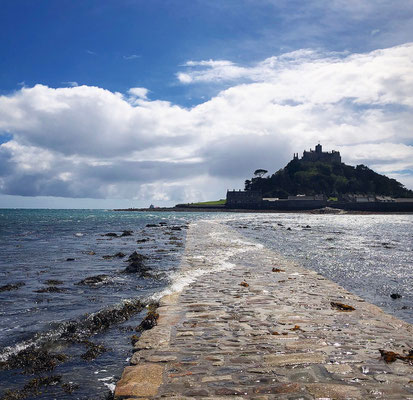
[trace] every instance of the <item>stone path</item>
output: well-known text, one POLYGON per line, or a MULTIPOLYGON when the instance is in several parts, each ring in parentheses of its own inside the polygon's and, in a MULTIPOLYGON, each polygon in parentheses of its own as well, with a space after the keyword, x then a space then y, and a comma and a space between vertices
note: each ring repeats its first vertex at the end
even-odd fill
POLYGON ((404 354, 413 348, 413 326, 387 314, 313 271, 306 270, 264 247, 250 243, 230 228, 215 222, 201 222, 190 225, 181 273, 189 279, 194 270, 199 276, 181 292, 164 297, 158 310, 160 315, 159 325, 145 332, 135 346, 135 352, 116 387, 115 395, 117 399, 156 398, 200 399, 204 398, 229 399, 413 399, 413 365, 401 360, 387 364, 381 357, 379 350, 384 349, 404 354), (342 311, 332 306, 332 302, 353 306, 355 311, 342 311))

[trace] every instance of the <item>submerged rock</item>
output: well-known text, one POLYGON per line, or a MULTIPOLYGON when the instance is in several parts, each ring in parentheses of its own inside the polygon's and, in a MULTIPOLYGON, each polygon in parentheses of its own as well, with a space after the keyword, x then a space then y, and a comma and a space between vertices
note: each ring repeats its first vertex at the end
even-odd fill
POLYGON ((48 285, 54 286, 63 284, 63 281, 54 279, 48 279, 50 280, 46 280, 44 283, 48 285))
POLYGON ((145 256, 140 254, 135 251, 129 256, 127 262, 130 264, 125 268, 124 272, 127 273, 135 273, 139 272, 139 273, 143 274, 149 271, 151 269, 144 265, 144 261, 148 258, 145 256))
POLYGON ((13 284, 9 284, 1 286, 0 287, 0 292, 15 290, 19 289, 20 287, 25 286, 25 283, 19 282, 20 283, 13 284))
POLYGON ((118 236, 117 234, 113 232, 108 232, 110 233, 103 234, 100 236, 111 237, 118 237, 118 236))
POLYGON ((103 283, 109 278, 109 275, 103 274, 99 274, 101 275, 91 276, 86 278, 75 284, 78 285, 87 285, 91 286, 103 283))
POLYGON ((393 293, 389 296, 393 299, 398 299, 402 297, 400 294, 396 293, 393 293))
POLYGON ((54 286, 51 286, 44 288, 33 291, 36 293, 61 293, 66 291, 65 289, 54 286))
POLYGON ((87 361, 91 361, 98 357, 100 355, 107 351, 107 349, 102 345, 96 344, 89 341, 84 341, 83 343, 87 345, 88 350, 84 353, 81 356, 81 358, 87 361))
POLYGON ((113 255, 105 255, 101 257, 104 259, 121 258, 122 258, 126 256, 127 255, 121 252, 119 252, 113 255))
POLYGON ((158 324, 157 323, 157 322, 159 318, 159 315, 156 310, 158 305, 154 304, 148 307, 148 312, 147 314, 140 324, 136 329, 136 331, 140 332, 151 329, 158 324))
MULTIPOLYGON (((7 390, 4 394, 1 400, 18 400, 25 399, 28 397, 33 397, 42 394, 43 390, 41 391, 39 390, 43 387, 51 386, 55 386, 60 383, 62 378, 59 374, 55 376, 41 377, 31 379, 21 390, 7 390)), ((63 388, 65 384, 63 384, 62 387, 63 388)))
POLYGON ((128 262, 141 262, 145 260, 146 258, 146 256, 140 254, 135 251, 128 257, 128 262))
POLYGON ((143 243, 149 241, 149 239, 143 238, 145 239, 140 239, 135 242, 137 243, 143 243))
POLYGON ((59 353, 51 353, 44 349, 38 349, 33 345, 15 354, 12 354, 7 361, 0 362, 0 368, 4 370, 15 369, 23 369, 24 373, 32 374, 40 372, 51 371, 55 368, 57 364, 65 361, 69 358, 65 354, 59 353))
POLYGON ((131 230, 124 230, 120 236, 122 237, 131 236, 132 236, 133 231, 131 230))
POLYGON ((71 342, 82 343, 86 337, 88 337, 96 333, 106 329, 112 325, 126 321, 133 315, 141 311, 145 306, 138 300, 125 302, 120 308, 106 309, 100 311, 94 314, 90 315, 83 321, 69 321, 64 328, 60 338, 71 342))
POLYGON ((66 261, 75 261, 75 258, 67 258, 66 261))
POLYGON ((61 385, 64 392, 70 394, 74 393, 72 392, 79 388, 79 385, 75 384, 71 382, 69 383, 64 383, 61 385))
POLYGON ((139 273, 142 275, 146 274, 150 269, 139 262, 132 262, 125 268, 124 272, 127 273, 139 273))
POLYGON ((135 334, 131 336, 131 342, 133 346, 139 341, 139 337, 141 336, 135 334))

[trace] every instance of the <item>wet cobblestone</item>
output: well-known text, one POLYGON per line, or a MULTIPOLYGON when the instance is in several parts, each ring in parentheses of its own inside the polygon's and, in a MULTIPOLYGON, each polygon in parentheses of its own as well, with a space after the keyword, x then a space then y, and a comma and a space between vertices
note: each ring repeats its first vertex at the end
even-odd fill
POLYGON ((385 313, 380 309, 312 271, 304 269, 262 246, 251 243, 226 226, 213 222, 200 222, 190 225, 181 271, 211 271, 200 275, 181 292, 162 298, 159 309, 159 325, 144 333, 135 346, 135 351, 126 375, 118 383, 115 394, 118 399, 132 398, 199 399, 205 398, 229 399, 413 399, 413 366, 400 360, 387 364, 381 359, 379 348, 404 353, 413 348, 413 329, 411 325, 385 313), (331 302, 342 303, 354 307, 355 311, 341 311, 331 306, 331 302), (145 381, 144 370, 148 371, 149 387, 145 381), (129 393, 125 387, 125 381, 133 390, 129 393), (240 286, 241 282, 246 282, 249 286, 240 286), (135 375, 132 368, 140 368, 135 375), (158 379, 161 370, 162 380, 158 379))

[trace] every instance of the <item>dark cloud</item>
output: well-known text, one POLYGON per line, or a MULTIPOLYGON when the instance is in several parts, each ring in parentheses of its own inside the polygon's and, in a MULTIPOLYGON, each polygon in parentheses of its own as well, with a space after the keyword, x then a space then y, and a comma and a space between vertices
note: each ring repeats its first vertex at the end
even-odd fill
POLYGON ((128 182, 134 182, 138 184, 152 182, 160 180, 164 180, 168 181, 196 176, 205 172, 205 163, 181 162, 171 162, 149 161, 138 162, 124 161, 119 161, 109 165, 91 166, 83 165, 78 171, 79 176, 95 179, 101 182, 111 183, 128 182))
POLYGON ((285 165, 287 161, 291 159, 293 152, 289 143, 283 142, 272 135, 259 136, 257 135, 251 136, 239 135, 214 142, 208 148, 203 151, 209 174, 216 177, 237 178, 246 178, 251 177, 254 171, 258 168, 262 168, 268 170, 271 174, 285 165))

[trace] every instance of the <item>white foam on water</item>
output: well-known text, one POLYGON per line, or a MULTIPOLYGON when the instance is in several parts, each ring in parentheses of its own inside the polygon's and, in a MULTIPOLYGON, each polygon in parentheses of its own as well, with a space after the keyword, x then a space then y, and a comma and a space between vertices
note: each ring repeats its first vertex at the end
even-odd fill
POLYGON ((107 372, 107 370, 105 369, 100 370, 94 371, 94 374, 99 374, 101 372, 107 372))
POLYGON ((225 270, 232 269, 236 265, 226 261, 221 261, 219 264, 212 268, 208 269, 203 269, 199 268, 191 270, 184 272, 179 272, 175 274, 176 276, 172 278, 172 284, 166 289, 162 291, 151 296, 150 298, 152 301, 156 301, 167 295, 181 292, 184 288, 188 286, 197 280, 201 276, 207 273, 216 272, 221 272, 225 270))
POLYGON ((116 385, 115 383, 102 383, 113 393, 115 391, 116 385))
POLYGON ((35 344, 35 341, 29 341, 25 342, 19 343, 18 344, 12 347, 9 346, 4 348, 2 353, 0 355, 0 361, 7 361, 10 356, 14 354, 16 354, 22 351, 35 344))
POLYGON ((114 379, 114 376, 108 376, 110 377, 98 378, 98 381, 107 382, 105 381, 110 381, 114 379))
MULTIPOLYGON (((157 301, 164 296, 180 292, 186 287, 193 283, 200 277, 208 273, 217 273, 234 268, 237 265, 229 261, 230 258, 239 254, 255 249, 261 249, 265 246, 261 244, 251 242, 237 238, 232 238, 228 236, 228 231, 213 231, 208 234, 212 241, 206 241, 206 245, 200 247, 201 254, 190 255, 187 260, 187 264, 191 265, 193 260, 204 261, 201 266, 198 262, 196 267, 185 267, 171 276, 171 285, 167 288, 159 293, 155 294, 149 298, 153 301, 157 301), (212 245, 216 242, 216 247, 212 245), (218 248, 218 254, 215 253, 218 248), (208 263, 204 262, 208 259, 208 263)), ((217 225, 218 229, 220 225, 212 221, 205 221, 205 222, 217 225)))

